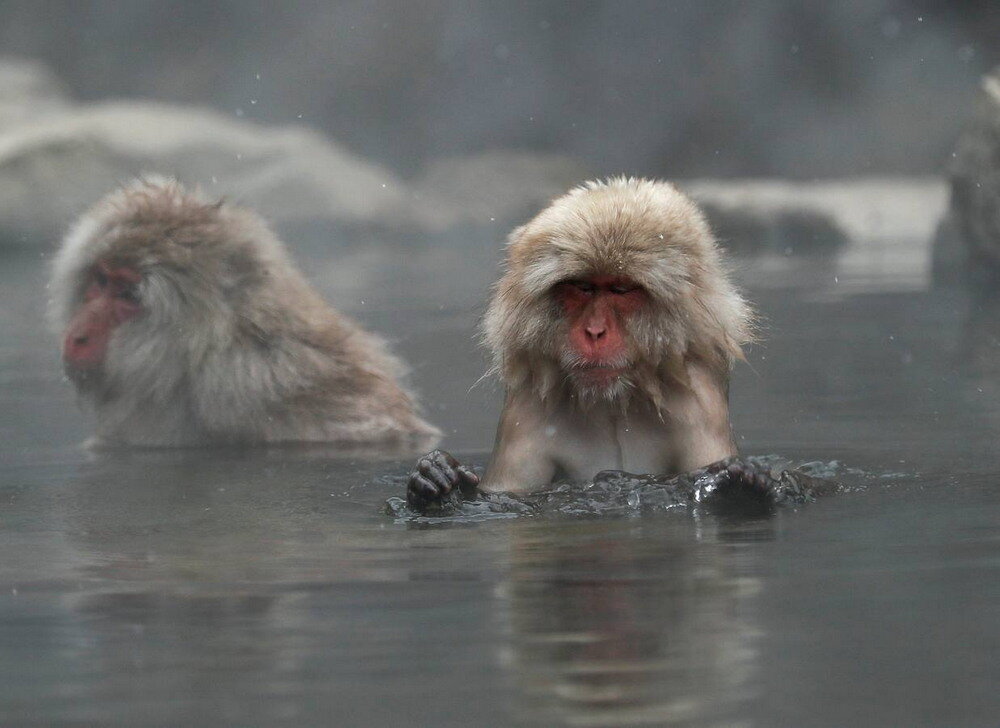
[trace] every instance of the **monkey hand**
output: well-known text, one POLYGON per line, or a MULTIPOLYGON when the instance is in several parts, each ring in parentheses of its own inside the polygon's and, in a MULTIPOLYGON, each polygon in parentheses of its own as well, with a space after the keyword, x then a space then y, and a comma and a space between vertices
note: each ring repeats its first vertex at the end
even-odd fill
POLYGON ((453 494, 468 498, 474 497, 479 483, 479 476, 469 467, 461 464, 450 454, 442 450, 434 450, 419 459, 414 470, 409 475, 407 489, 407 504, 416 511, 439 505, 453 494))
POLYGON ((765 500, 774 498, 776 481, 770 471, 750 461, 737 458, 728 458, 711 464, 704 469, 712 478, 701 487, 697 497, 699 501, 706 496, 715 494, 725 496, 739 496, 765 500))
POLYGON ((717 503, 771 505, 809 503, 820 497, 841 491, 843 487, 839 482, 831 477, 818 477, 799 468, 773 468, 755 458, 746 459, 733 457, 714 463, 699 471, 695 483, 695 500, 700 502, 707 498, 717 503))

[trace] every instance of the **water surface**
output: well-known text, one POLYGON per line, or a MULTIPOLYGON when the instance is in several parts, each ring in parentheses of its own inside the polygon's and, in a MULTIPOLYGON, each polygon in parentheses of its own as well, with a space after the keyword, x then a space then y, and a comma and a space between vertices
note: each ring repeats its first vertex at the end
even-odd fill
MULTIPOLYGON (((1000 712, 1000 505, 996 449, 1000 420, 994 307, 953 292, 936 292, 891 273, 905 246, 895 246, 878 276, 844 276, 836 260, 760 261, 742 267, 744 281, 767 320, 765 345, 754 347, 732 384, 734 417, 743 450, 803 460, 836 460, 867 471, 905 473, 859 491, 756 518, 685 512, 609 518, 517 518, 431 527, 395 522, 382 511, 386 498, 399 494, 407 460, 345 457, 321 448, 87 454, 78 448, 90 425, 60 376, 54 339, 42 327, 44 256, 28 251, 0 257, 0 655, 0 725, 245 725, 430 726, 832 725, 989 726, 1000 712)), ((378 247, 303 245, 295 253, 330 300, 382 334, 409 360, 429 416, 447 431, 445 446, 476 464, 484 463, 499 408, 499 391, 489 383, 474 385, 486 367, 471 335, 495 272, 498 234, 424 249, 417 240, 378 247)))

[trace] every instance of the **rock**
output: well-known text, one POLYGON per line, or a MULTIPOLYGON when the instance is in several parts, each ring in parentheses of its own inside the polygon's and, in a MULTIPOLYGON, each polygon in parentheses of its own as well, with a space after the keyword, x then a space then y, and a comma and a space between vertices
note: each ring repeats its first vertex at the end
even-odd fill
POLYGON ((906 241, 910 244, 927 244, 946 205, 945 183, 937 178, 889 177, 800 182, 789 180, 690 180, 679 185, 702 205, 722 242, 738 253, 832 253, 842 245, 888 241, 906 241))
MULTIPOLYGON (((285 232, 301 232, 302 239, 325 243, 346 226, 350 240, 366 244, 397 236, 466 243, 465 226, 487 226, 482 240, 497 241, 507 229, 527 219, 553 197, 592 176, 580 163, 564 156, 503 150, 434 161, 415 180, 403 180, 391 170, 363 159, 305 126, 266 126, 201 108, 142 101, 75 104, 63 94, 58 81, 41 64, 0 61, 0 243, 49 247, 84 209, 115 187, 143 173, 174 176, 187 185, 255 207, 285 232)), ((945 205, 944 184, 936 179, 891 178, 813 182, 774 180, 694 180, 681 185, 703 204, 719 236, 737 252, 777 254, 832 252, 847 243, 876 240, 927 241, 945 205)), ((862 251, 851 260, 863 268, 875 253, 862 251)))
POLYGON ((406 182, 388 169, 358 157, 335 142, 304 126, 269 126, 231 117, 211 110, 145 101, 122 101, 76 105, 64 93, 59 82, 43 65, 28 61, 0 60, 0 243, 49 247, 79 214, 114 187, 143 174, 172 176, 209 194, 251 205, 285 231, 304 231, 308 239, 329 240, 335 231, 346 226, 354 239, 370 242, 391 234, 436 233, 458 226, 518 222, 583 176, 578 165, 567 158, 516 152, 498 152, 434 162, 416 182, 406 182))
POLYGON ((121 102, 68 108, 0 132, 0 214, 7 236, 18 236, 28 242, 47 241, 59 236, 76 215, 113 188, 134 177, 153 172, 173 176, 192 186, 199 185, 209 194, 229 197, 253 206, 272 220, 320 217, 347 224, 410 225, 433 227, 436 222, 433 208, 414 205, 409 188, 391 172, 364 161, 304 127, 268 127, 229 118, 212 111, 146 102, 121 102))
POLYGON ((582 177, 578 166, 566 158, 513 152, 500 152, 435 162, 416 183, 405 182, 389 170, 362 159, 305 126, 272 127, 232 118, 206 109, 136 101, 73 105, 52 96, 44 105, 31 102, 46 93, 45 77, 12 72, 10 67, 0 67, 0 242, 49 246, 81 212, 113 188, 135 177, 150 173, 176 177, 187 185, 252 206, 276 224, 298 230, 327 231, 331 225, 399 232, 439 232, 457 226, 517 222, 582 177), (5 82, 21 92, 5 94, 5 82))
POLYGON ((806 253, 831 253, 846 243, 849 237, 832 216, 815 210, 790 207, 786 209, 757 208, 751 205, 728 206, 709 199, 702 202, 702 207, 713 231, 722 244, 734 253, 744 255, 774 252, 787 254, 806 253))
MULTIPOLYGON (((995 271, 1000 271, 1000 66, 982 78, 980 91, 975 102, 972 119, 960 137, 950 166, 951 188, 951 213, 963 240, 968 249, 970 263, 977 267, 982 264, 995 271)), ((938 244, 947 246, 947 240, 943 239, 938 244)))

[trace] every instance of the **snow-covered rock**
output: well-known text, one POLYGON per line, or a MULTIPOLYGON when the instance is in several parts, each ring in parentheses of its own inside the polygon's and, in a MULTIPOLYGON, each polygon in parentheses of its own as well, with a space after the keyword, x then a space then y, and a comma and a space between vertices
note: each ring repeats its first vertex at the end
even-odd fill
POLYGON ((832 296, 875 290, 920 290, 928 287, 931 276, 931 242, 936 225, 947 206, 947 187, 944 179, 903 177, 847 179, 805 182, 786 180, 698 180, 680 184, 704 206, 710 222, 725 246, 746 257, 738 267, 744 280, 760 286, 806 285, 815 295, 832 296), (800 263, 803 254, 823 257, 804 269, 800 263))
POLYGON ((740 246, 761 249, 791 247, 796 252, 836 247, 846 242, 891 239, 925 241, 930 239, 945 207, 947 198, 945 182, 938 178, 889 177, 808 181, 758 179, 712 180, 691 180, 680 185, 724 225, 727 220, 742 221, 747 230, 755 229, 766 238, 762 242, 741 241, 740 246))
POLYGON ((428 205, 414 205, 409 188, 391 172, 363 160, 312 131, 302 127, 269 127, 230 118, 212 111, 147 102, 111 102, 50 112, 28 123, 9 126, 0 133, 0 219, 8 237, 14 235, 27 239, 46 239, 59 235, 76 215, 113 188, 141 174, 153 173, 173 176, 212 195, 225 196, 253 206, 273 220, 319 217, 350 224, 435 226, 436 214, 428 205))

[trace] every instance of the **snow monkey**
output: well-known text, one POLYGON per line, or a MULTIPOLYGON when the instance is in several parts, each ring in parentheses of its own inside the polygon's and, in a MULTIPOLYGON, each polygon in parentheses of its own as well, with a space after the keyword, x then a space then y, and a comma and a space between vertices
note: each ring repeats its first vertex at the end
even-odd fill
POLYGON ((97 422, 97 445, 179 446, 229 443, 330 442, 359 445, 413 443, 412 452, 433 445, 440 433, 417 415, 413 398, 397 381, 403 368, 380 341, 328 306, 295 268, 282 244, 255 212, 218 201, 209 201, 171 180, 139 181, 107 196, 75 223, 57 254, 50 284, 50 317, 63 333, 62 356, 66 372, 84 401, 94 406, 97 422))
MULTIPOLYGON (((483 323, 484 339, 493 353, 493 369, 505 385, 506 395, 491 459, 480 487, 489 491, 523 491, 562 478, 586 481, 602 470, 671 475, 712 464, 737 454, 728 411, 729 369, 752 337, 752 311, 730 282, 711 232, 697 206, 669 183, 619 177, 605 182, 590 182, 565 194, 509 237, 505 273, 497 285, 483 323)), ((445 452, 435 451, 420 459, 408 480, 408 502, 417 509, 440 501, 456 488, 469 495, 480 485, 478 475, 445 452)), ((722 472, 762 488, 763 478, 743 463, 722 472)))

